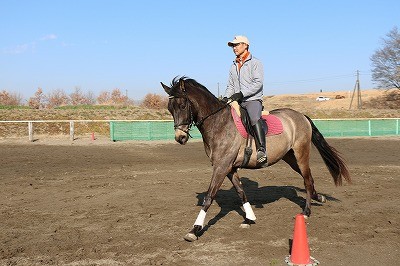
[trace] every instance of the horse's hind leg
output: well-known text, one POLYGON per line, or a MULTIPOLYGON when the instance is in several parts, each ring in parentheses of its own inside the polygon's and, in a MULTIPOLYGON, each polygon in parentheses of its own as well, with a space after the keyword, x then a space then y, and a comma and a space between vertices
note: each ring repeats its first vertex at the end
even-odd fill
POLYGON ((300 174, 303 178, 306 191, 306 204, 303 210, 303 214, 310 217, 311 211, 311 199, 321 202, 325 202, 325 197, 317 193, 314 186, 314 182, 309 165, 309 149, 310 148, 306 149, 302 148, 300 153, 296 153, 291 149, 283 158, 284 161, 290 165, 293 170, 300 174))
POLYGON ((256 218, 256 217, 249 202, 248 201, 238 174, 236 169, 231 172, 227 176, 234 186, 242 202, 243 206, 243 208, 246 214, 245 221, 241 224, 240 228, 249 228, 252 223, 253 225, 256 218))

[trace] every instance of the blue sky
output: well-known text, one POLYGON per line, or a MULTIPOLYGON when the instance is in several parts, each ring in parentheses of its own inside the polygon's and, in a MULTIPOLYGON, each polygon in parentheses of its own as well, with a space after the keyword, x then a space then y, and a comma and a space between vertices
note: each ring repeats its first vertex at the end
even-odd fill
POLYGON ((20 94, 26 98, 32 97, 39 86, 46 93, 59 89, 69 94, 78 86, 85 92, 90 91, 97 95, 101 92, 118 88, 134 100, 139 100, 149 93, 164 94, 159 81, 169 84, 174 76, 183 75, 196 79, 216 95, 224 92, 228 76, 228 70, 234 56, 227 44, 236 35, 246 35, 250 41, 250 51, 263 62, 265 71, 264 95, 292 93, 304 93, 324 91, 353 90, 356 78, 355 73, 359 69, 361 89, 372 89, 370 56, 382 45, 382 39, 395 26, 400 27, 400 0, 354 1, 348 0, 326 1, 299 1, 295 0, 267 1, 219 1, 215 0, 189 1, 132 1, 72 0, 68 1, 20 0, 0 0, 0 89, 20 94))

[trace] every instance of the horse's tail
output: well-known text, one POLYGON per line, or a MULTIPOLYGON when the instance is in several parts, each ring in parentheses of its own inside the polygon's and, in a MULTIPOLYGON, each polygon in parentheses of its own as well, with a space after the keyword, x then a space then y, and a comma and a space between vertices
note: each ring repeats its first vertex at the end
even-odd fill
POLYGON ((351 183, 351 180, 348 169, 343 159, 337 150, 333 147, 329 145, 323 136, 319 131, 313 122, 309 117, 305 115, 312 127, 312 142, 317 149, 334 180, 335 186, 342 185, 342 176, 347 182, 351 183))

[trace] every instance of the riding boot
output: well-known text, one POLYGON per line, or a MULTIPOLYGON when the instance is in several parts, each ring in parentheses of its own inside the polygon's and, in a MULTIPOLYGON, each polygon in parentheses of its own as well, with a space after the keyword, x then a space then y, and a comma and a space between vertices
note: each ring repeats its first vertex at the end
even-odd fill
POLYGON ((255 136, 257 152, 257 163, 259 164, 263 164, 267 163, 266 148, 266 136, 264 128, 265 124, 261 118, 253 127, 254 132, 255 136))

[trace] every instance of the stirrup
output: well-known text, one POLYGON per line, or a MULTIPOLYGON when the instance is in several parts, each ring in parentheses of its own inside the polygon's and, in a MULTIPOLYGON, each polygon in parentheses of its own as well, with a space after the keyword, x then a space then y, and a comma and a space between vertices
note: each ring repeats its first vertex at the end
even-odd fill
POLYGON ((261 149, 260 148, 257 152, 257 162, 258 164, 262 164, 267 162, 267 159, 265 151, 261 149))

